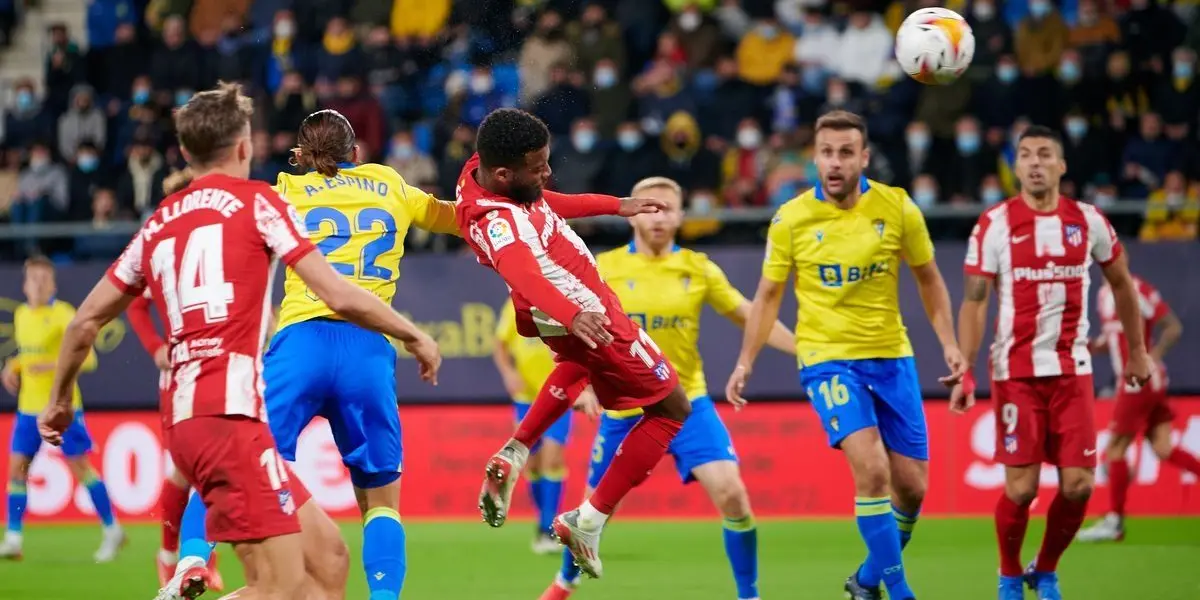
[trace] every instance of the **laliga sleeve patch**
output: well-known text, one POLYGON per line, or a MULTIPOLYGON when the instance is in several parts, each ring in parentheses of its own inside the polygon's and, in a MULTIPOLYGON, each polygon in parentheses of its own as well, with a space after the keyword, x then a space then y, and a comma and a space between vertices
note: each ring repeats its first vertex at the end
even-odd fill
POLYGON ((516 238, 508 221, 501 219, 495 219, 490 221, 487 227, 487 236, 490 244, 493 250, 498 250, 515 242, 516 238))

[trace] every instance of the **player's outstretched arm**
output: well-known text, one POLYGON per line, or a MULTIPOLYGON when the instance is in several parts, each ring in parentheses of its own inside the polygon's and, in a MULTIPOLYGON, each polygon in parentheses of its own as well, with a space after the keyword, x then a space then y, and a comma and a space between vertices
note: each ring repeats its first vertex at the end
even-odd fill
POLYGON ((542 197, 558 215, 567 219, 612 215, 630 217, 640 214, 658 212, 666 208, 666 204, 658 199, 635 198, 621 198, 600 194, 566 194, 545 190, 542 197))
POLYGON ((305 283, 331 310, 355 324, 399 339, 420 364, 421 379, 437 385, 437 373, 441 363, 441 356, 436 342, 413 323, 398 313, 373 294, 343 279, 319 252, 310 252, 292 265, 293 270, 305 283))
POLYGON ((958 383, 964 375, 967 367, 955 335, 951 300, 946 285, 935 260, 930 260, 923 264, 910 267, 917 282, 920 296, 928 318, 943 348, 945 362, 950 371, 950 375, 939 378, 939 382, 951 387, 958 383))
POLYGON ((1112 260, 1102 266, 1102 271, 1111 288, 1117 313, 1127 340, 1129 356, 1124 373, 1127 382, 1136 385, 1141 385, 1148 381, 1151 371, 1151 363, 1145 346, 1144 329, 1137 286, 1129 271, 1127 255, 1121 252, 1112 260))
POLYGON ((951 395, 951 410, 961 413, 966 412, 974 403, 975 383, 970 368, 976 360, 983 338, 986 325, 987 313, 993 280, 987 276, 967 274, 964 299, 960 307, 958 318, 958 338, 968 368, 960 383, 953 388, 951 395))
POLYGON ((751 375, 754 363, 768 339, 777 321, 785 289, 786 282, 780 282, 764 277, 760 281, 747 317, 742 346, 736 366, 728 381, 726 388, 726 399, 738 408, 744 407, 747 402, 742 395, 745 385, 751 375))
POLYGON ((93 345, 102 327, 116 318, 128 307, 134 297, 123 292, 106 277, 93 288, 65 329, 61 343, 51 395, 51 401, 39 419, 39 426, 43 439, 54 445, 61 445, 63 433, 73 420, 73 394, 78 376, 93 350, 93 345))

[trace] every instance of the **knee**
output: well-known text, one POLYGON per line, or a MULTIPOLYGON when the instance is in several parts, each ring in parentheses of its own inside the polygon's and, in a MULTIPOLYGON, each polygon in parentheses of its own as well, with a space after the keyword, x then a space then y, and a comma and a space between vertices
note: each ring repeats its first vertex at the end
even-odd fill
POLYGON ((320 582, 331 598, 342 598, 348 578, 350 566, 350 559, 348 547, 340 537, 329 542, 325 556, 327 576, 320 582))
POLYGON ((1013 502, 1018 505, 1023 506, 1031 504, 1037 498, 1037 485, 1036 480, 1032 483, 1025 481, 1007 481, 1005 487, 1005 495, 1013 502))
POLYGON ((741 520, 751 516, 751 508, 748 493, 743 481, 740 477, 733 477, 717 488, 713 495, 713 503, 724 518, 734 520, 741 520))
POLYGON ((1090 497, 1094 489, 1094 478, 1090 476, 1081 476, 1077 477, 1064 478, 1060 486, 1060 493, 1067 499, 1073 502, 1079 503, 1087 501, 1090 497))
POLYGON ((1110 460, 1119 459, 1125 456, 1131 441, 1130 436, 1118 435, 1113 435, 1110 439, 1105 450, 1107 456, 1110 460))
POLYGON ((96 474, 90 463, 84 458, 72 459, 68 461, 69 468, 78 483, 86 484, 94 479, 96 474))
POLYGON ((1151 446, 1155 455, 1162 461, 1166 461, 1175 449, 1168 435, 1166 438, 1156 438, 1151 441, 1151 446))
POLYGON ((891 482, 893 492, 897 498, 898 502, 904 509, 911 510, 918 508, 922 505, 928 489, 928 483, 925 477, 911 477, 913 478, 895 479, 891 482))
POLYGON ((855 475, 857 495, 867 497, 878 497, 891 496, 891 481, 889 470, 885 461, 879 461, 863 465, 855 475))

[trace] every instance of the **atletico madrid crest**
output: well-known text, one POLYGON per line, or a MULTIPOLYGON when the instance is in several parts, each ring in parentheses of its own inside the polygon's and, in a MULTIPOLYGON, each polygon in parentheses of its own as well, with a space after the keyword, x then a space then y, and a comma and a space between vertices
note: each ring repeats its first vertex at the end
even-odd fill
POLYGON ((1084 242, 1083 237, 1082 228, 1078 225, 1065 225, 1065 235, 1067 243, 1073 246, 1079 246, 1084 242))

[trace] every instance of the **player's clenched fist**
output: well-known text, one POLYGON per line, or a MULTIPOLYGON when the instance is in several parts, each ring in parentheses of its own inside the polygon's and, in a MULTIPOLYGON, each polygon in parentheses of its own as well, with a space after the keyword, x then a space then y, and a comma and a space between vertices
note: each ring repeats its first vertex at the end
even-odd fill
POLYGON ((39 432, 43 440, 58 447, 62 444, 62 435, 68 428, 74 420, 74 412, 71 402, 52 401, 43 411, 38 419, 39 432))
POLYGON ((438 382, 437 377, 442 361, 440 350, 435 340, 427 334, 422 332, 412 341, 404 344, 405 349, 418 361, 420 378, 436 386, 438 382))
POLYGON ((739 411, 747 405, 747 401, 743 396, 743 391, 751 372, 750 368, 744 365, 738 365, 731 374, 726 386, 726 400, 732 404, 739 411))
POLYGON ((639 214, 652 213, 656 213, 666 209, 668 205, 662 200, 651 198, 622 198, 618 215, 624 217, 631 217, 639 214))
POLYGON ((1139 387, 1147 383, 1150 379, 1152 371, 1152 362, 1147 352, 1143 351, 1132 351, 1127 362, 1125 367, 1124 378, 1127 384, 1139 387))
POLYGON ((601 313, 584 311, 577 314, 573 321, 570 329, 571 333, 585 342, 589 348, 594 349, 601 345, 608 346, 613 340, 612 335, 605 329, 611 322, 607 316, 601 313))

